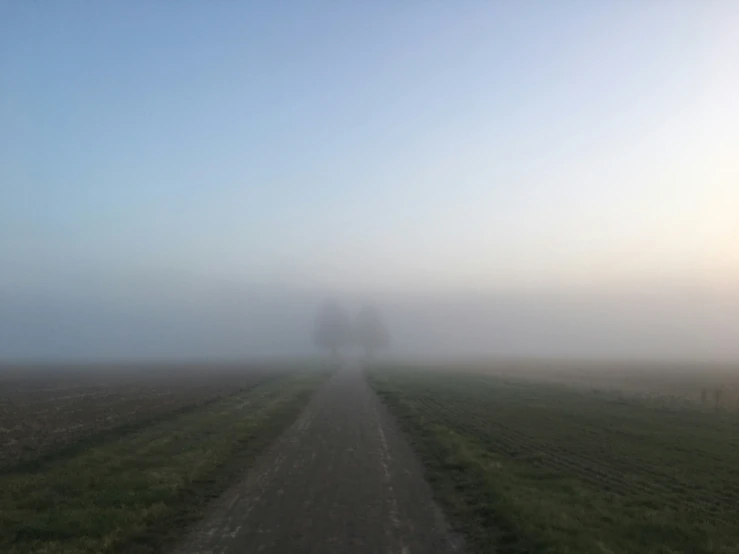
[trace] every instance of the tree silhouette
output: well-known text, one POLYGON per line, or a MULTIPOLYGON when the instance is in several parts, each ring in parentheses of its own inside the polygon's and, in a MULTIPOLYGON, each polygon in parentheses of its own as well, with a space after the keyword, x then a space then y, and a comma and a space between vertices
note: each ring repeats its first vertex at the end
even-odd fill
POLYGON ((315 345, 319 348, 330 352, 333 357, 337 357, 341 348, 350 342, 351 338, 351 324, 348 316, 340 304, 332 300, 327 300, 319 309, 315 322, 313 337, 315 345))
POLYGON ((386 347, 389 343, 389 335, 387 330, 378 311, 370 306, 366 305, 361 308, 355 324, 355 337, 360 346, 364 349, 367 358, 372 358, 379 349, 386 347))

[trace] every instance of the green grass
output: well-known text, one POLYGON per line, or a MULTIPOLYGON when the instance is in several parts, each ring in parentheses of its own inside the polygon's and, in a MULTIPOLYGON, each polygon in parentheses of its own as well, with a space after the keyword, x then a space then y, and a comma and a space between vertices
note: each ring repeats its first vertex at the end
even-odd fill
POLYGON ((186 525, 201 515, 207 501, 222 492, 237 476, 242 475, 249 462, 294 420, 327 374, 311 372, 278 379, 178 416, 92 446, 70 457, 52 458, 34 467, 0 475, 0 551, 12 554, 35 552, 72 554, 125 552, 140 554, 158 552, 186 525))
POLYGON ((378 369, 370 373, 370 382, 394 412, 425 463, 434 492, 459 530, 466 534, 472 551, 505 553, 724 554, 739 552, 739 418, 730 414, 707 414, 694 410, 666 409, 612 395, 461 372, 378 369))

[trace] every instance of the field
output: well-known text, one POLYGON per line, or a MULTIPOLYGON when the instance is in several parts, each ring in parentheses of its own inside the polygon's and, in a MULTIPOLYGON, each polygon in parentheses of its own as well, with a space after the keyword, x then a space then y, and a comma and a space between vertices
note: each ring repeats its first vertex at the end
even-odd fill
POLYGON ((157 552, 185 525, 197 518, 208 500, 220 494, 243 471, 249 461, 293 422, 327 374, 319 371, 292 372, 284 368, 199 368, 124 368, 117 371, 38 371, 25 379, 16 371, 6 370, 2 377, 3 466, 0 470, 0 551, 15 554, 31 552, 60 553, 157 552))
MULTIPOLYGON (((314 397, 330 371, 258 366, 4 369, 0 374, 0 552, 64 554, 120 553, 151 554, 163 551, 205 514, 212 515, 210 502, 250 471, 251 486, 229 500, 221 518, 205 519, 207 534, 186 544, 187 552, 201 552, 198 540, 217 541, 219 552, 236 552, 257 545, 287 544, 290 551, 320 551, 337 537, 383 551, 445 552, 456 536, 434 536, 433 505, 419 465, 404 437, 368 388, 359 365, 348 364, 314 397), (281 435, 281 441, 257 467, 251 462, 281 435), (303 417, 288 436, 281 434, 303 412, 303 417), (313 506, 310 517, 304 514, 305 505, 313 506)), ((424 464, 434 494, 471 553, 739 554, 739 416, 728 392, 738 383, 733 368, 684 368, 599 365, 512 362, 507 364, 451 366, 376 366, 363 373, 393 414, 424 464), (720 402, 703 391, 722 390, 720 402)))
POLYGON ((683 363, 580 361, 534 361, 519 360, 506 363, 490 363, 478 364, 474 369, 479 372, 537 382, 548 382, 613 394, 639 398, 655 406, 674 407, 696 407, 708 411, 739 411, 739 368, 734 364, 707 364, 683 363))
POLYGON ((633 386, 617 392, 620 377, 612 374, 607 387, 595 387, 573 378, 536 379, 536 370, 514 378, 506 370, 472 371, 465 369, 450 371, 387 367, 371 370, 369 381, 395 414, 423 460, 436 495, 459 530, 467 536, 473 551, 508 553, 664 553, 725 554, 739 552, 739 416, 730 411, 708 411, 679 393, 663 394, 659 392, 684 390, 679 372, 672 383, 664 372, 659 391, 640 386, 634 373, 626 376, 633 386))
POLYGON ((0 470, 37 459, 96 436, 147 424, 245 390, 280 375, 280 369, 240 368, 191 366, 179 367, 156 366, 108 367, 95 366, 79 368, 50 367, 34 368, 29 367, 0 369, 0 470))

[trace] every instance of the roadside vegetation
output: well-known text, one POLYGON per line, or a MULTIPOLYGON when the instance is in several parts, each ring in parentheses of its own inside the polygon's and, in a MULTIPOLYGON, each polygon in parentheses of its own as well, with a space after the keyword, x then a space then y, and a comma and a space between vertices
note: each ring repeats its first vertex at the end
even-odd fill
POLYGON ((635 397, 470 372, 387 368, 371 370, 369 381, 397 417, 426 466, 428 479, 456 527, 465 534, 472 552, 572 554, 577 553, 632 554, 726 554, 739 551, 739 415, 732 413, 710 413, 685 407, 657 405, 635 397))
POLYGON ((218 495, 238 476, 242 474, 246 465, 294 420, 327 374, 313 371, 281 377, 144 426, 134 428, 125 433, 112 433, 109 440, 100 439, 64 456, 49 456, 40 461, 3 472, 0 476, 0 551, 15 554, 35 552, 72 554, 121 552, 141 554, 157 552, 174 537, 181 528, 201 515, 207 501, 218 495))

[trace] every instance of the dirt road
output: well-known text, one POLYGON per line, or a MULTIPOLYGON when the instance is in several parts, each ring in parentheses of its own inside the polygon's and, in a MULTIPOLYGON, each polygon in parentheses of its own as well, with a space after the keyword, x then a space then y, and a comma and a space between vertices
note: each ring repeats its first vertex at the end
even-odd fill
POLYGON ((247 477, 216 503, 211 512, 175 550, 175 554, 233 554, 240 553, 286 554, 319 553, 435 554, 461 551, 458 540, 452 537, 442 515, 431 499, 430 489, 423 479, 419 463, 389 415, 365 382, 359 367, 348 366, 335 374, 313 398, 300 418, 247 472, 247 477))

